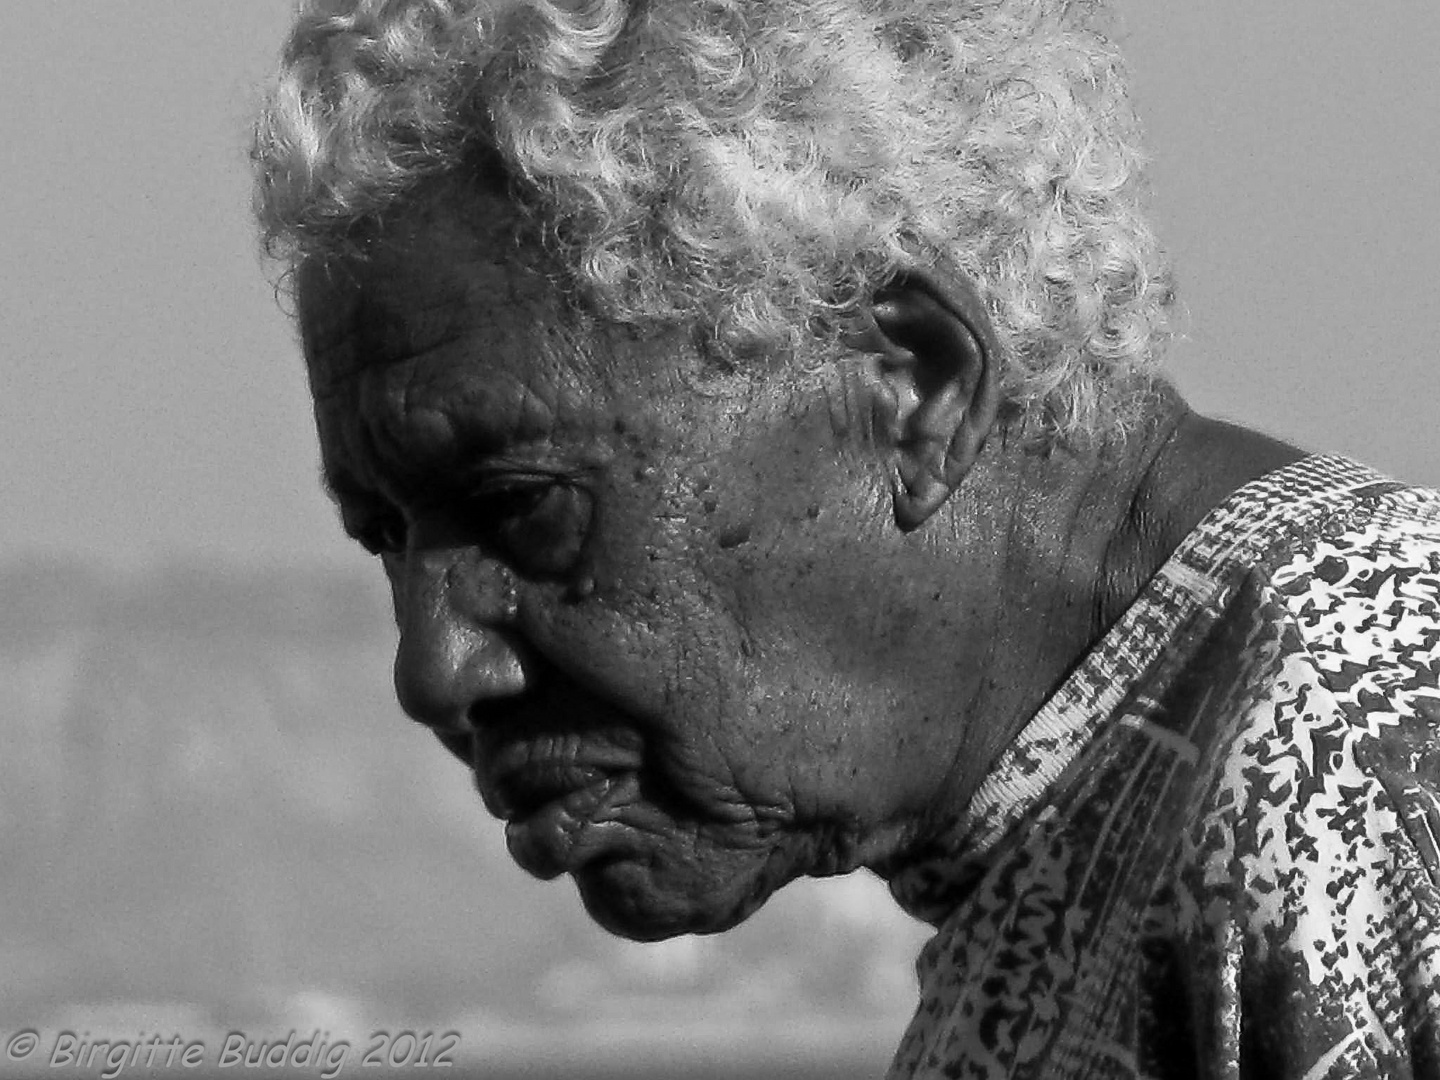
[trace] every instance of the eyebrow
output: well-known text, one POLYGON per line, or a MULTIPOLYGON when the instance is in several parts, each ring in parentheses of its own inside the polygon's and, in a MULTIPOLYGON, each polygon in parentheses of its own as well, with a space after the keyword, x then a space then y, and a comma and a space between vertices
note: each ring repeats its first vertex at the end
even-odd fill
POLYGON ((467 342, 467 336, 462 328, 428 340, 408 339, 403 349, 362 332, 335 338, 324 343, 325 361, 325 378, 316 380, 313 365, 316 359, 315 355, 307 355, 312 396, 317 403, 328 400, 345 391, 359 378, 378 367, 388 367, 421 360, 467 342))
POLYGON ((512 452, 525 444, 521 443, 495 447, 493 451, 479 455, 479 460, 459 464, 454 468, 433 473, 416 469, 407 470, 404 475, 395 475, 386 470, 382 462, 367 458, 378 475, 368 481, 343 465, 335 467, 323 461, 317 472, 320 486, 332 504, 342 512, 356 503, 378 500, 414 506, 424 505, 463 494, 493 475, 519 472, 561 475, 574 471, 566 468, 557 469, 538 464, 512 452))
POLYGON ((361 472, 342 464, 337 467, 323 460, 319 472, 320 486, 332 503, 342 510, 358 502, 372 502, 379 499, 388 502, 412 503, 434 497, 441 489, 460 486, 447 483, 447 477, 423 475, 415 468, 408 469, 402 474, 396 474, 386 468, 371 446, 367 446, 359 463, 361 472))
POLYGON ((347 472, 333 470, 325 463, 318 468, 318 477, 321 489, 332 503, 341 508, 346 501, 370 496, 376 494, 357 481, 347 472))

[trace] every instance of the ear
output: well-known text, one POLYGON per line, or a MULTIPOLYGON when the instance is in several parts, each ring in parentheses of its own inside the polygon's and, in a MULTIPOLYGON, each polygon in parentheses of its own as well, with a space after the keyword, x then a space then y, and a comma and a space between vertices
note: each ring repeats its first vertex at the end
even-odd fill
POLYGON ((877 292, 869 313, 873 324, 850 343, 878 355, 883 393, 877 403, 882 428, 892 432, 895 454, 893 479, 895 521, 902 530, 911 532, 935 513, 970 470, 995 423, 999 408, 999 348, 987 311, 971 283, 961 275, 943 277, 912 270, 877 292))

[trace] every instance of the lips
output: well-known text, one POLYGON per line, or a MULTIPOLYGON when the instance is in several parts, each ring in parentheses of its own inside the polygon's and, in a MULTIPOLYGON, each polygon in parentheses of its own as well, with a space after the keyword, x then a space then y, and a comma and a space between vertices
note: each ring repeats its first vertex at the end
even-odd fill
POLYGON ((639 780, 633 772, 620 774, 600 772, 591 782, 545 800, 526 813, 514 815, 506 821, 506 841, 512 857, 525 871, 543 879, 549 879, 567 871, 572 872, 608 853, 625 829, 618 819, 621 811, 636 808, 639 780))
POLYGON ((619 819, 622 813, 632 816, 639 808, 641 754, 638 747, 617 746, 601 732, 591 731, 581 734, 536 733, 498 745, 482 736, 477 742, 475 768, 477 786, 490 812, 506 820, 506 841, 512 857, 525 871, 546 880, 612 854, 627 830, 619 819))
POLYGON ((465 756, 474 773, 476 787, 490 813, 506 822, 507 843, 515 860, 530 873, 547 878, 578 867, 612 845, 626 828, 618 819, 621 813, 649 822, 649 814, 641 805, 639 778, 646 755, 646 743, 632 718, 596 697, 582 693, 559 672, 548 670, 536 689, 515 698, 486 702, 484 710, 472 718, 471 731, 442 740, 453 753, 465 756))
POLYGON ((609 775, 606 770, 594 765, 579 765, 557 762, 538 762, 503 774, 496 780, 486 785, 487 793, 486 801, 496 815, 508 821, 527 818, 549 804, 601 784, 609 775))
POLYGON ((523 735, 482 732, 475 739, 473 767, 479 789, 491 813, 508 821, 528 817, 549 804, 603 783, 609 777, 639 770, 641 754, 639 745, 616 745, 636 743, 633 736, 623 740, 611 737, 604 731, 565 732, 530 730, 523 735))

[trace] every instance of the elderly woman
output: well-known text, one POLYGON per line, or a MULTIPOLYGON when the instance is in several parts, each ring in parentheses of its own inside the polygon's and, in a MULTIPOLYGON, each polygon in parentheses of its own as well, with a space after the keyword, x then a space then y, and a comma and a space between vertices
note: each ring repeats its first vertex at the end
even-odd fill
POLYGON ((1063 0, 315 0, 300 14, 258 133, 259 215, 272 250, 291 265, 327 480, 350 534, 381 559, 394 591, 399 701, 469 765, 520 866, 543 878, 569 873, 594 918, 639 940, 731 928, 793 878, 872 868, 936 935, 919 960, 922 1002, 894 1062, 892 1077, 1382 1077, 1440 1075, 1436 765, 1431 728, 1440 718, 1440 497, 1194 414, 1155 372, 1173 297, 1167 268, 1141 212, 1140 148, 1102 4, 1063 0))

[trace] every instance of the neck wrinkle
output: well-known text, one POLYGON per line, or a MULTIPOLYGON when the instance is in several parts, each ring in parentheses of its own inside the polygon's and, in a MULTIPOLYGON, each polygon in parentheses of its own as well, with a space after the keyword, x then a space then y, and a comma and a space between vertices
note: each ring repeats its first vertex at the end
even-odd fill
POLYGON ((987 673, 968 704, 971 716, 984 719, 966 771, 967 790, 983 779, 998 756, 1102 636, 1126 610, 1183 537, 1156 532, 1160 461, 1188 411, 1177 394, 1165 387, 1144 431, 1078 448, 1038 448, 1021 423, 996 438, 977 501, 991 506, 987 516, 998 527, 998 550, 991 553, 997 572, 985 661, 987 673))
POLYGON ((1205 511, 1191 519, 1188 513, 1175 514, 1176 493, 1167 466, 1169 456, 1179 443, 1182 431, 1195 415, 1172 390, 1161 396, 1166 408, 1135 457, 1137 477, 1122 514, 1102 552, 1092 593, 1091 643, 1100 640, 1132 604, 1205 511))

